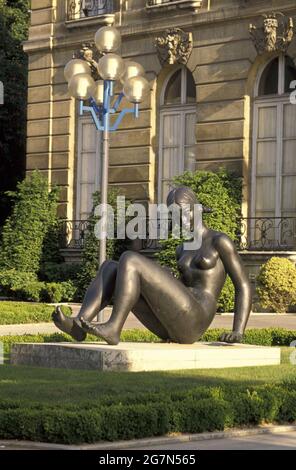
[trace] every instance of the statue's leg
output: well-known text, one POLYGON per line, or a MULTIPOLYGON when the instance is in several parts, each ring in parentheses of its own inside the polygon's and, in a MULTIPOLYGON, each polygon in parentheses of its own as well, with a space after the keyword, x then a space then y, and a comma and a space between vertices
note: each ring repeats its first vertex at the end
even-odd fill
POLYGON ((168 333, 171 340, 182 343, 193 343, 206 328, 207 316, 204 311, 202 304, 194 297, 190 290, 163 268, 153 261, 148 259, 141 255, 133 252, 126 252, 120 259, 118 267, 113 310, 109 321, 104 324, 95 326, 81 320, 82 326, 88 331, 104 339, 110 344, 118 344, 123 326, 129 313, 138 304, 140 297, 143 297, 160 323, 168 333))
POLYGON ((95 316, 108 305, 112 298, 114 292, 118 267, 118 262, 112 261, 106 261, 100 269, 97 275, 88 288, 83 301, 80 311, 78 315, 78 319, 82 318, 88 321, 92 321, 95 316))
POLYGON ((52 317, 55 324, 60 330, 72 336, 76 341, 83 341, 86 337, 86 332, 81 327, 80 318, 82 317, 90 321, 97 315, 99 311, 106 307, 112 297, 115 285, 118 263, 113 261, 106 261, 100 269, 97 275, 90 285, 85 295, 82 306, 78 315, 75 319, 64 315, 60 307, 57 307, 52 317))
POLYGON ((149 330, 160 338, 166 341, 170 339, 169 334, 166 329, 158 319, 143 297, 140 297, 138 302, 132 310, 133 313, 142 324, 149 330))

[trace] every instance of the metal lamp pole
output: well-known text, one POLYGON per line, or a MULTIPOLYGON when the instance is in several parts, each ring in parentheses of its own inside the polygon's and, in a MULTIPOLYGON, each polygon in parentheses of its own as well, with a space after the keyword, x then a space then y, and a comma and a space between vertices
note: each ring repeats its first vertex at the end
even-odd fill
POLYGON ((134 108, 126 108, 122 109, 114 123, 110 126, 110 115, 116 113, 124 96, 124 93, 120 93, 112 106, 111 103, 111 99, 113 95, 113 89, 114 85, 111 80, 104 80, 104 100, 102 106, 98 106, 93 98, 90 99, 91 106, 85 106, 83 100, 80 101, 80 113, 81 117, 85 112, 90 112, 94 123, 98 131, 103 132, 103 150, 101 172, 101 202, 103 210, 101 220, 101 232, 99 252, 99 260, 100 266, 106 261, 107 255, 107 237, 108 215, 107 211, 108 197, 108 185, 109 163, 109 140, 110 132, 116 131, 125 115, 128 114, 133 113, 136 119, 139 117, 139 103, 134 103, 134 108))
POLYGON ((95 36, 96 47, 103 54, 99 62, 76 59, 72 59, 65 67, 65 77, 68 82, 70 95, 80 100, 79 113, 81 117, 86 113, 91 113, 92 119, 98 131, 103 133, 103 150, 101 170, 101 226, 99 254, 100 267, 106 260, 107 256, 107 244, 108 214, 107 210, 108 198, 109 148, 109 133, 116 131, 125 115, 132 112, 135 118, 139 118, 139 104, 150 91, 149 83, 144 77, 144 68, 138 63, 131 61, 125 61, 113 52, 120 47, 121 39, 119 31, 111 26, 107 26, 98 30, 95 36), (117 113, 124 95, 134 106, 122 109, 111 124, 111 115, 117 113), (120 79, 123 88, 121 93, 113 101, 114 91, 114 83, 120 79), (96 81, 92 77, 93 67, 96 75, 102 78, 96 81), (86 100, 90 101, 88 105, 84 104, 86 100))
POLYGON ((109 82, 107 80, 104 84, 104 108, 103 129, 103 153, 102 157, 101 180, 101 203, 103 206, 102 227, 103 231, 102 236, 100 241, 99 252, 99 261, 100 267, 106 261, 107 257, 107 212, 106 208, 108 203, 108 191, 109 169, 109 137, 110 115, 110 88, 113 85, 109 82))

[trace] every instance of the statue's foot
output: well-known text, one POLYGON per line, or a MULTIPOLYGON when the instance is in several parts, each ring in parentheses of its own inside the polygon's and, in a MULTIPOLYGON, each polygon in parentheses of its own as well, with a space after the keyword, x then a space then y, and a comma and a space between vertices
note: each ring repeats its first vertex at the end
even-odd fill
POLYGON ((64 314, 59 306, 58 306, 54 312, 53 311, 52 318, 54 323, 59 329, 65 333, 70 335, 74 339, 79 342, 85 341, 87 335, 85 331, 81 327, 78 322, 69 317, 64 314))
POLYGON ((118 344, 120 340, 120 336, 118 333, 114 332, 114 328, 113 328, 106 324, 100 324, 95 325, 81 318, 80 320, 81 322, 82 328, 88 333, 96 336, 100 338, 105 340, 109 345, 116 345, 118 344))

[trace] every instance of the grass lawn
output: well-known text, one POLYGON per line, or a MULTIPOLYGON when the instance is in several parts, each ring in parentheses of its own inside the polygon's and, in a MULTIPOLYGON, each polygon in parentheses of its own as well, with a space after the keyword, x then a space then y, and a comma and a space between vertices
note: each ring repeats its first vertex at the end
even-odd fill
MULTIPOLYGON (((17 302, 11 301, 0 301, 0 325, 9 325, 20 324, 37 323, 46 322, 51 323, 52 321, 51 316, 53 312, 53 306, 47 305, 49 304, 37 303, 17 302)), ((63 307, 65 313, 70 314, 70 309, 67 307, 63 307)))
POLYGON ((241 426, 251 426, 267 422, 283 423, 296 421, 296 367, 289 362, 290 348, 282 348, 282 364, 277 366, 202 370, 185 370, 162 372, 128 373, 49 369, 12 366, 8 364, 0 367, 0 438, 62 443, 69 444, 104 441, 115 441, 165 435, 169 433, 186 433, 207 432, 241 426))
POLYGON ((74 404, 82 407, 87 404, 97 404, 111 397, 113 402, 120 401, 126 397, 131 397, 138 394, 155 393, 170 391, 186 391, 200 386, 215 387, 226 385, 244 387, 276 383, 285 380, 296 379, 296 366, 289 363, 290 348, 282 348, 282 364, 278 366, 250 367, 202 370, 181 370, 177 371, 132 373, 120 372, 103 372, 57 369, 47 369, 19 366, 11 366, 7 364, 0 367, 0 402, 7 399, 21 401, 22 405, 37 403, 47 405, 56 405, 60 406, 74 404))

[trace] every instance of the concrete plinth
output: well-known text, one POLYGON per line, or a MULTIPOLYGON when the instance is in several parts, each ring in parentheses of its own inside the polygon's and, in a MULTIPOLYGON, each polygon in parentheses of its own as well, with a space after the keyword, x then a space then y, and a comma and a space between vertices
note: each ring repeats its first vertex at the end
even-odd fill
POLYGON ((116 346, 110 346, 103 343, 88 343, 78 344, 74 343, 30 344, 16 344, 12 346, 11 355, 11 362, 15 365, 26 365, 43 367, 108 371, 151 371, 189 369, 202 369, 274 365, 280 364, 280 348, 274 347, 267 347, 239 344, 232 345, 224 343, 204 343, 198 342, 192 345, 181 345, 173 343, 121 343, 116 346))

